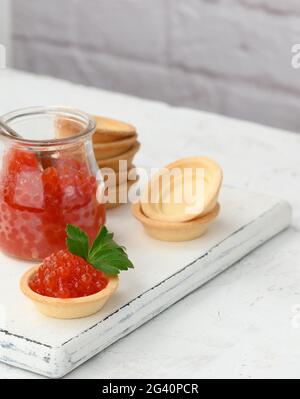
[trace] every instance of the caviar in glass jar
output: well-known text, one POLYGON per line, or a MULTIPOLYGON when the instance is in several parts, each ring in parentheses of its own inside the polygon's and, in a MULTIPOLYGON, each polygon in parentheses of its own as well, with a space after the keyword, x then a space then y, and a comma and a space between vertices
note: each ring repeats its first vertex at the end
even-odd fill
POLYGON ((92 241, 99 229, 105 222, 105 206, 97 201, 98 175, 99 171, 93 151, 92 136, 95 130, 96 124, 95 120, 87 114, 72 108, 60 107, 32 107, 10 112, 0 118, 17 133, 17 137, 10 135, 0 130, 1 149, 0 156, 0 249, 10 255, 29 260, 41 260, 48 256, 52 253, 66 248, 66 224, 74 224, 86 231, 92 241))
POLYGON ((75 224, 86 231, 91 240, 95 238, 100 226, 105 223, 105 212, 103 204, 99 204, 96 198, 97 184, 95 176, 89 171, 88 164, 61 154, 57 159, 52 159, 50 165, 44 169, 41 165, 36 153, 29 150, 11 149, 3 159, 3 166, 0 178, 0 237, 2 250, 8 254, 27 259, 42 259, 56 251, 65 248, 66 233, 65 228, 68 223, 75 224))

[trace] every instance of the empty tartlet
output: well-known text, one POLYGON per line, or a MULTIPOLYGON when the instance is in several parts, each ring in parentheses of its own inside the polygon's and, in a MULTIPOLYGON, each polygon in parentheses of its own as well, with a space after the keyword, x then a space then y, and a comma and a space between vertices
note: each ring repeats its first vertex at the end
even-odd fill
POLYGON ((99 161, 104 160, 118 156, 127 152, 134 146, 137 140, 137 136, 136 134, 131 137, 111 142, 99 143, 94 143, 93 148, 94 146, 94 151, 96 159, 99 161))
POLYGON ((186 222, 168 222, 156 220, 147 217, 142 211, 141 202, 132 205, 132 214, 142 223, 147 234, 153 238, 163 241, 179 242, 180 241, 187 241, 195 239, 203 235, 208 229, 211 223, 218 215, 220 211, 220 205, 217 203, 213 210, 205 215, 186 222))
POLYGON ((136 154, 140 148, 140 144, 137 140, 134 145, 126 152, 120 155, 111 158, 99 160, 97 160, 98 166, 101 168, 110 168, 116 171, 117 173, 120 169, 120 165, 121 166, 119 162, 122 161, 126 162, 126 164, 127 170, 131 169, 133 164, 133 159, 136 154))
POLYGON ((216 162, 209 158, 203 157, 193 157, 181 159, 170 164, 155 174, 146 186, 141 195, 140 201, 132 206, 132 213, 143 225, 146 232, 152 237, 159 240, 168 241, 186 241, 194 239, 204 234, 207 230, 210 224, 218 215, 220 211, 220 207, 218 200, 220 189, 222 184, 223 174, 220 167, 216 162))
MULTIPOLYGON (((109 180, 110 189, 114 185, 114 189, 117 194, 117 199, 114 201, 108 201, 106 207, 108 209, 117 207, 123 203, 118 199, 120 195, 123 197, 127 195, 128 190, 125 184, 127 181, 127 176, 129 172, 133 167, 133 160, 140 148, 136 128, 131 124, 124 122, 101 116, 95 116, 96 128, 93 137, 93 147, 94 153, 98 166, 101 170, 108 169, 111 176, 113 173, 115 178, 109 180)), ((80 134, 80 128, 71 120, 64 120, 58 118, 56 122, 56 138, 65 138, 80 134)), ((85 156, 85 150, 84 143, 75 150, 73 150, 73 154, 80 159, 85 156)))
POLYGON ((133 125, 117 120, 101 116, 95 116, 96 122, 96 131, 93 137, 94 144, 99 143, 106 143, 113 142, 125 139, 136 135, 136 129, 133 125))
POLYGON ((151 219, 164 222, 185 222, 210 213, 216 206, 222 182, 223 175, 220 166, 213 160, 207 157, 191 157, 178 160, 168 165, 160 171, 152 178, 141 196, 141 206, 144 215, 151 219), (179 196, 179 201, 175 199, 179 196))

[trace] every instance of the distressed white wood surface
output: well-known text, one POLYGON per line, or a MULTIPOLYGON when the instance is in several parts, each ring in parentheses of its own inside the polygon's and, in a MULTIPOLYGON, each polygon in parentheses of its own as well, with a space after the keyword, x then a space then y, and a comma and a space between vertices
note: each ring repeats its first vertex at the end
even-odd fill
POLYGON ((6 323, 0 331, 0 360, 51 377, 61 377, 106 347, 127 334, 212 278, 223 271, 256 247, 286 227, 290 222, 290 208, 288 204, 274 198, 234 188, 224 188, 221 197, 222 212, 219 218, 215 221, 206 235, 193 241, 180 243, 169 243, 153 240, 145 234, 141 225, 132 216, 127 205, 109 213, 108 228, 116 232, 116 239, 126 247, 136 269, 122 274, 120 288, 116 294, 101 312, 88 318, 73 320, 54 320, 39 314, 31 302, 24 298, 18 287, 19 278, 28 265, 0 254, 0 287, 2 303, 6 310, 6 323))

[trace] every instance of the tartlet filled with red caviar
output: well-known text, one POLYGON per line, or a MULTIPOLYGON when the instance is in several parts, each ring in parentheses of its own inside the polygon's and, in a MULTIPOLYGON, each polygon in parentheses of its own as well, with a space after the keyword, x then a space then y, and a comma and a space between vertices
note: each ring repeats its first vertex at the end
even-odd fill
POLYGON ((133 266, 126 253, 124 248, 119 246, 113 239, 113 234, 108 232, 107 228, 103 226, 90 249, 88 243, 88 236, 76 226, 67 225, 67 249, 56 252, 44 259, 43 263, 30 269, 22 276, 20 286, 24 294, 32 300, 40 312, 50 317, 66 319, 85 317, 98 312, 118 287, 119 280, 118 275, 121 270, 127 270, 133 266))

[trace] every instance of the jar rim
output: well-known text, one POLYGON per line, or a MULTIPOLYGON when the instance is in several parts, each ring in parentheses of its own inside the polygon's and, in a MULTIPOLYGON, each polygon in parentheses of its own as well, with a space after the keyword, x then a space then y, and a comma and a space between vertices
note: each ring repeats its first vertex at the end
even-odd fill
POLYGON ((36 115, 54 115, 64 117, 68 117, 78 121, 85 122, 86 126, 80 133, 73 136, 60 138, 48 139, 41 139, 37 140, 15 137, 8 134, 0 130, 0 137, 8 140, 16 144, 24 145, 32 147, 50 147, 71 144, 91 135, 94 133, 96 126, 96 121, 94 117, 85 112, 72 107, 60 106, 35 106, 31 107, 27 107, 14 110, 0 116, 1 120, 8 124, 15 120, 36 115))

